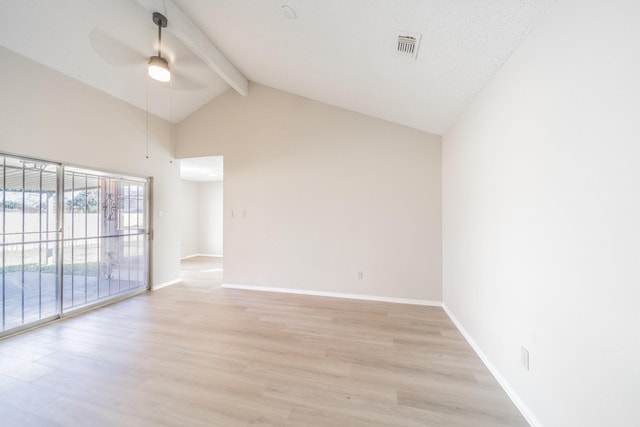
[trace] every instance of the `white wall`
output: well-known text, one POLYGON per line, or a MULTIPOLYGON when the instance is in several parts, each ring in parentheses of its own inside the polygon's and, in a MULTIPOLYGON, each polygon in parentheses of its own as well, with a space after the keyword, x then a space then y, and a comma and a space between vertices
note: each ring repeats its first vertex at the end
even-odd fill
POLYGON ((214 155, 225 155, 224 227, 225 283, 427 300, 441 300, 441 137, 358 114, 252 83, 249 96, 243 97, 229 90, 177 126, 177 156, 181 158, 214 155), (358 279, 358 271, 363 271, 363 279, 358 279))
POLYGON ((181 180, 181 258, 193 255, 209 255, 222 256, 223 252, 223 181, 209 182, 200 182, 181 180))
POLYGON ((208 255, 223 256, 223 181, 215 181, 213 182, 200 182, 198 185, 198 253, 208 255))
POLYGON ((153 246, 153 284, 156 285, 179 278, 179 247, 175 242, 179 241, 179 230, 175 225, 178 220, 178 206, 175 202, 175 194, 179 192, 178 162, 170 163, 169 146, 170 124, 152 115, 150 122, 150 144, 149 159, 145 158, 146 150, 145 113, 110 96, 10 51, 0 46, 1 77, 0 82, 0 151, 7 153, 63 162, 69 164, 139 176, 154 176, 155 227, 153 246), (157 215, 158 211, 164 212, 162 218, 157 215))
POLYGON ((198 211, 199 205, 198 190, 199 184, 193 181, 181 180, 180 183, 180 225, 181 239, 180 256, 185 257, 199 253, 198 246, 198 235, 199 231, 198 222, 198 211))
POLYGON ((443 138, 443 210, 444 302, 542 426, 640 426, 640 341, 639 337, 640 317, 640 50, 640 1, 611 2, 559 0, 541 23, 443 138), (520 345, 530 349, 530 372, 520 367, 520 345))

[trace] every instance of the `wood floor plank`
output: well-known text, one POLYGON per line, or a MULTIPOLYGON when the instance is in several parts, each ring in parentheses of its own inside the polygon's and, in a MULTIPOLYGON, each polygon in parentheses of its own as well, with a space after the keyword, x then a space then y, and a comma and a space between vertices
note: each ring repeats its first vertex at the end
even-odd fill
POLYGON ((259 425, 284 426, 404 426, 499 427, 528 425, 441 308, 221 288, 221 259, 197 256, 183 262, 183 283, 148 293, 0 341, 0 420, 28 426, 236 426, 259 425))

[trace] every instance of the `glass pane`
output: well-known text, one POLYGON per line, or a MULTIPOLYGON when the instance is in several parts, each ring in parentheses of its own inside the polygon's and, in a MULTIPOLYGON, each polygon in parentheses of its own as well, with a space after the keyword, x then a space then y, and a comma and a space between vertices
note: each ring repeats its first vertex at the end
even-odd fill
POLYGON ((2 332, 54 316, 58 313, 58 284, 55 258, 57 241, 55 199, 57 183, 57 165, 31 160, 8 157, 0 157, 2 164, 0 171, 0 219, 2 223, 1 269, 2 291, 2 332))
MULTIPOLYGON (((146 233, 138 225, 138 205, 140 196, 144 207, 144 182, 92 174, 88 171, 83 171, 82 178, 66 179, 74 185, 73 194, 66 203, 74 206, 74 236, 65 235, 65 241, 73 239, 73 244, 66 250, 71 252, 72 265, 65 264, 65 309, 70 310, 130 292, 146 288, 146 267, 147 261, 145 249, 139 247, 138 233, 146 233), (79 210, 80 205, 85 226, 79 227, 79 210)), ((141 224, 145 220, 144 216, 140 216, 141 224)), ((146 244, 146 239, 142 239, 142 245, 146 244)), ((65 242, 66 249, 69 242, 65 242)))
POLYGON ((22 243, 23 217, 23 169, 20 164, 20 167, 10 166, 5 166, 4 195, 4 199, 3 203, 5 215, 5 233, 6 243, 22 243))
POLYGON ((4 316, 5 318, 5 330, 15 328, 23 325, 23 292, 24 288, 23 273, 21 262, 23 253, 23 245, 13 245, 5 247, 5 254, 6 258, 5 267, 3 272, 4 280, 5 310, 4 316))
POLYGON ((25 186, 23 196, 24 210, 23 214, 24 228, 24 241, 29 242, 36 242, 40 240, 39 231, 40 231, 41 215, 42 208, 41 203, 41 171, 37 164, 32 164, 29 169, 24 168, 24 184, 25 186))
POLYGON ((85 182, 87 181, 80 175, 74 175, 73 183, 72 200, 71 199, 73 213, 72 218, 72 236, 74 239, 86 237, 86 219, 85 215, 87 206, 85 182))
POLYGON ((40 255, 41 260, 40 265, 39 277, 40 285, 40 319, 48 318, 56 315, 59 309, 58 296, 59 294, 58 289, 55 253, 55 244, 50 242, 39 243, 40 255))

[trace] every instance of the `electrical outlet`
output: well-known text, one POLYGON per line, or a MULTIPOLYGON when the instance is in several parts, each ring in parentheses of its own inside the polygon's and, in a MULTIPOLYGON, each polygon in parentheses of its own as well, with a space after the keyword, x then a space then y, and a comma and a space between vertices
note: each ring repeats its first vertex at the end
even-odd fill
POLYGON ((361 271, 360 270, 357 274, 357 278, 360 280, 364 279, 363 278, 363 272, 361 271))
POLYGON ((521 363, 523 367, 527 370, 529 370, 529 352, 526 348, 522 347, 521 348, 521 363))

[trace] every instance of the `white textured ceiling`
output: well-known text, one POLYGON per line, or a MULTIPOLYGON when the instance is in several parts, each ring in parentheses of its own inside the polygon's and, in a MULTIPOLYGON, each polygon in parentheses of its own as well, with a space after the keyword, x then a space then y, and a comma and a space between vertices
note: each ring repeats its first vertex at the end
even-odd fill
POLYGON ((180 121, 216 96, 227 90, 229 86, 168 31, 163 31, 163 56, 168 57, 172 71, 176 76, 171 85, 147 78, 147 59, 156 53, 157 26, 153 23, 151 14, 133 0, 0 0, 0 45, 39 62, 144 110, 148 107, 151 113, 175 122, 180 121))
MULTIPOLYGON (((554 0, 174 0, 180 7, 249 80, 344 108, 437 134, 442 134, 530 31, 554 0), (417 60, 396 55, 396 36, 403 31, 422 34, 417 60), (282 5, 295 9, 296 19, 286 18, 282 5)), ((146 105, 146 58, 154 53, 156 30, 149 13, 133 0, 0 0, 0 44, 144 109, 146 105)), ((229 87, 169 32, 163 33, 163 45, 174 71, 186 78, 176 80, 173 92, 152 80, 149 85, 149 109, 160 116, 179 121, 229 87)))

